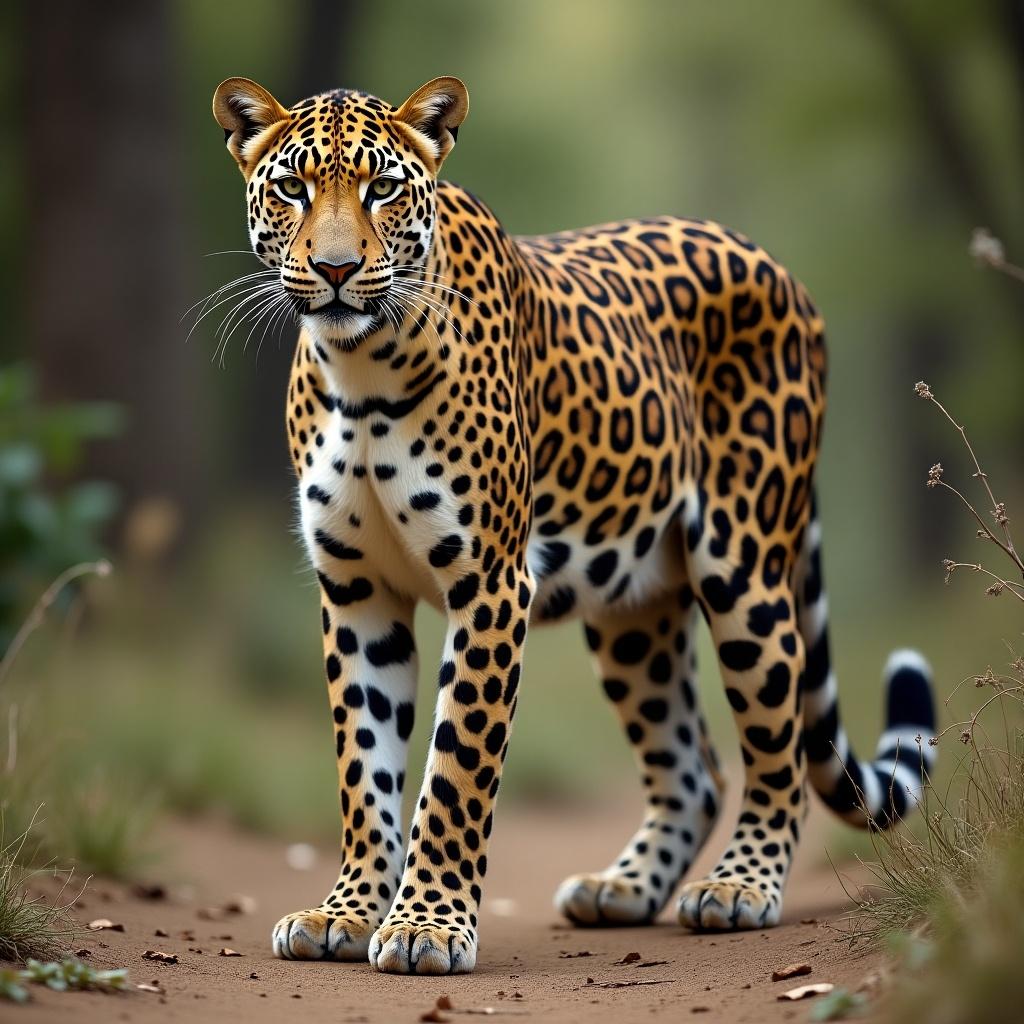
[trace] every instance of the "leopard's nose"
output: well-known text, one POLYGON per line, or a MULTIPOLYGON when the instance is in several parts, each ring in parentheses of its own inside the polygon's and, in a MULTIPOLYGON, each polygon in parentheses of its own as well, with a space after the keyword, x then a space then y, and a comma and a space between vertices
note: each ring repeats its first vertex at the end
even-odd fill
POLYGON ((310 263, 313 270, 322 277, 335 288, 339 287, 345 283, 359 267, 362 261, 337 264, 324 261, 314 262, 311 258, 310 263))

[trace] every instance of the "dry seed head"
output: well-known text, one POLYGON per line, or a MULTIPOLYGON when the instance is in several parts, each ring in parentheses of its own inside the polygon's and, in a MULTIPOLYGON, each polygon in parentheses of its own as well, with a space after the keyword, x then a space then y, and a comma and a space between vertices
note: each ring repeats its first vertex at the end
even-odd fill
POLYGON ((949 559, 944 559, 942 564, 945 572, 945 582, 948 584, 953 573, 957 567, 955 562, 949 559))
POLYGON ((939 463, 935 463, 928 472, 927 487, 934 487, 938 485, 941 480, 943 473, 943 466, 939 463))
POLYGON ((1008 524, 1009 520, 1006 511, 1006 507, 1004 502, 998 502, 992 513, 998 524, 1003 525, 1008 524))
POLYGON ((985 593, 990 596, 997 597, 1001 595, 1005 588, 1004 584, 1001 582, 995 582, 988 587, 987 586, 985 593))
POLYGON ((916 395, 921 398, 929 401, 935 397, 928 384, 922 381, 920 381, 915 384, 914 390, 916 395))
POLYGON ((978 227, 973 231, 969 246, 969 253, 976 262, 992 266, 999 266, 1005 262, 1005 253, 1003 245, 987 228, 978 227))

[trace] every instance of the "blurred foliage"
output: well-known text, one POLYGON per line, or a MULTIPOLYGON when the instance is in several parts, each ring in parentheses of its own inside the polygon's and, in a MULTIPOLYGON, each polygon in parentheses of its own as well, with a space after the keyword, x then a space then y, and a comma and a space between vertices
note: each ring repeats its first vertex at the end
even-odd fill
POLYGON ((110 483, 88 480, 57 484, 82 466, 85 446, 91 440, 116 436, 121 421, 117 409, 105 403, 47 404, 39 402, 31 369, 26 363, 0 368, 0 651, 5 649, 17 627, 19 618, 47 583, 70 565, 98 557, 101 549, 99 534, 116 509, 116 490, 110 483))

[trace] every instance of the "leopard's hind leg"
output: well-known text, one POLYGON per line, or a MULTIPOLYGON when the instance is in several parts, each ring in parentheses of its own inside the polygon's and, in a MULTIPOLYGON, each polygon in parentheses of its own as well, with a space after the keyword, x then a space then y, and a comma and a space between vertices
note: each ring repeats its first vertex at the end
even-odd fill
POLYGON ((625 728, 641 772, 646 801, 643 823, 613 863, 606 870, 572 875, 556 891, 555 905, 567 918, 581 925, 625 925, 651 922, 666 903, 710 832, 719 805, 721 782, 698 705, 695 684, 695 598, 688 585, 643 606, 587 619, 586 634, 605 692, 625 728))

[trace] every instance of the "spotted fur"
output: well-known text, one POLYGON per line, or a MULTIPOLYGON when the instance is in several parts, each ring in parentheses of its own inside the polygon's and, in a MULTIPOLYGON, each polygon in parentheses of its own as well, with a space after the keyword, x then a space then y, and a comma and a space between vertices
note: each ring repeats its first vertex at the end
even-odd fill
POLYGON ((390 973, 471 971, 476 961, 478 916, 495 804, 518 696, 527 626, 580 617, 605 695, 621 720, 642 774, 646 806, 640 827, 612 866, 567 879, 556 895, 557 908, 578 924, 649 923, 670 899, 708 834, 720 805, 722 782, 698 706, 693 641, 698 611, 710 626, 743 755, 742 809, 733 835, 710 875, 682 886, 677 916, 694 928, 756 928, 775 924, 805 809, 807 775, 828 805, 854 824, 888 825, 910 807, 925 767, 918 736, 934 726, 927 667, 916 654, 897 655, 888 673, 889 727, 871 765, 855 760, 840 726, 829 658, 813 479, 826 401, 823 322, 803 287, 760 247, 715 223, 663 217, 532 238, 511 238, 482 201, 436 176, 469 107, 463 83, 449 77, 425 85, 399 108, 363 93, 337 90, 285 108, 254 82, 231 78, 218 89, 213 108, 244 176, 251 242, 302 322, 286 406, 304 539, 319 582, 324 659, 336 738, 343 834, 339 881, 320 906, 289 915, 274 928, 274 951, 283 958, 363 959, 390 973), (448 617, 429 758, 407 841, 400 815, 417 672, 412 613, 422 599, 448 617))

